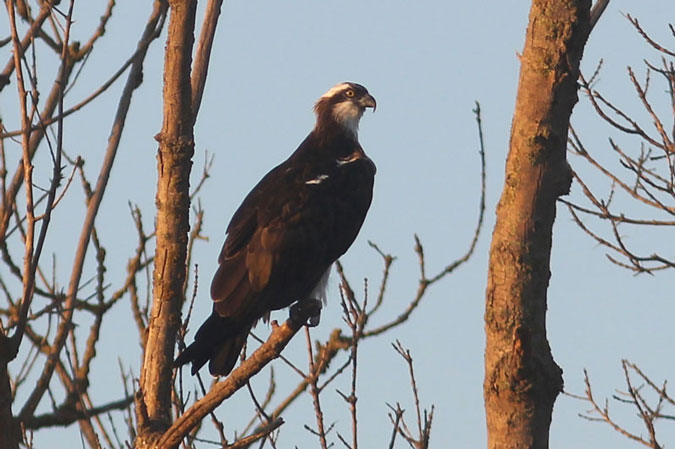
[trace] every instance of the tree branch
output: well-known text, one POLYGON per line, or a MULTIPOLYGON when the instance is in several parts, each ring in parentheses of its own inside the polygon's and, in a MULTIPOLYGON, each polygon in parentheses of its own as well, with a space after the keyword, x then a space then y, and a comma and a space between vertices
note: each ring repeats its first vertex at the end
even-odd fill
POLYGON ((155 262, 153 276, 153 301, 140 379, 140 391, 137 397, 137 415, 139 434, 136 443, 138 448, 153 447, 162 430, 169 427, 171 419, 172 364, 175 344, 180 325, 180 318, 186 274, 186 260, 188 240, 190 199, 189 194, 189 183, 194 151, 193 129, 194 119, 191 108, 190 72, 195 26, 196 0, 170 0, 171 9, 165 54, 162 128, 156 139, 159 143, 157 164, 158 176, 156 202, 157 206, 155 262))
POLYGON ((262 370, 269 362, 278 357, 291 339, 303 326, 302 322, 307 320, 316 311, 307 309, 303 310, 297 321, 289 319, 281 326, 272 323, 272 332, 265 343, 258 348, 252 355, 245 360, 224 380, 215 384, 207 394, 192 405, 183 415, 178 418, 164 434, 157 444, 157 448, 169 449, 176 447, 189 432, 200 423, 202 419, 224 401, 245 385, 250 378, 262 370))

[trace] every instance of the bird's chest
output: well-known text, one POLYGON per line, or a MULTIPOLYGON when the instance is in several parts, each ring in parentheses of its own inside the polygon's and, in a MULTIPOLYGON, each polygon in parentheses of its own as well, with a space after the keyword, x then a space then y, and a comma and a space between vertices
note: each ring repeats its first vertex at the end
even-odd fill
POLYGON ((354 194, 363 195, 372 190, 373 181, 375 172, 375 164, 362 152, 355 152, 345 157, 338 157, 329 159, 317 164, 307 166, 301 178, 302 188, 310 194, 329 195, 334 195, 338 197, 350 197, 354 194))
POLYGON ((286 190, 286 195, 279 191, 272 197, 280 200, 266 211, 268 220, 277 220, 298 229, 313 229, 317 236, 331 237, 339 241, 353 239, 361 226, 371 202, 375 170, 373 162, 361 151, 342 157, 323 158, 294 166, 295 170, 288 170, 284 182, 278 186, 280 190, 286 190))
POLYGON ((326 235, 338 237, 344 235, 345 240, 353 239, 358 231, 371 204, 374 179, 375 167, 371 160, 361 153, 347 158, 336 158, 316 170, 309 172, 305 178, 302 189, 307 198, 304 204, 303 216, 312 217, 315 226, 325 227, 326 235))

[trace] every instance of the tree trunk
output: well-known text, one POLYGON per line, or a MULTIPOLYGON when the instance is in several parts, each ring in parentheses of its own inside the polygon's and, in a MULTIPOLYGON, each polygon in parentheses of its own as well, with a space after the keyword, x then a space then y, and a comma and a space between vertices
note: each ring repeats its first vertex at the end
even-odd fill
POLYGON ((7 449, 18 449, 21 439, 21 435, 19 425, 12 415, 12 397, 10 376, 7 369, 7 365, 3 364, 0 368, 0 448, 7 449))
POLYGON ((567 134, 571 112, 577 100, 577 83, 579 64, 590 29, 590 0, 561 1, 557 0, 533 0, 521 63, 519 84, 506 167, 505 185, 497 210, 497 216, 490 253, 485 315, 486 343, 484 392, 488 435, 488 448, 547 448, 553 404, 563 385, 562 371, 554 362, 546 336, 546 296, 550 273, 549 265, 557 198, 569 192, 571 173, 566 161, 567 134))
POLYGON ((186 276, 186 260, 189 226, 189 179, 194 151, 193 130, 193 117, 191 106, 190 70, 194 37, 196 0, 173 0, 169 2, 171 10, 165 56, 163 97, 164 107, 162 131, 156 137, 159 143, 158 156, 158 183, 156 201, 157 210, 156 227, 156 248, 153 279, 153 306, 147 332, 147 340, 136 405, 139 431, 136 443, 137 447, 153 447, 154 443, 171 424, 171 407, 172 365, 175 340, 180 324, 180 312, 183 301, 183 289, 186 276))

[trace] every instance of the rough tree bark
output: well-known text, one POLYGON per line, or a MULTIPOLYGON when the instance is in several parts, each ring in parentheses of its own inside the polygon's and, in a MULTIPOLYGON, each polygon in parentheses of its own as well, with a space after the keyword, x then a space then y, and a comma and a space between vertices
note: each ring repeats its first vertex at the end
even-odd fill
POLYGON ((590 31, 590 0, 533 0, 523 53, 516 105, 512 126, 504 189, 497 210, 497 216, 490 253, 485 315, 486 341, 484 390, 489 448, 547 448, 553 404, 563 385, 562 372, 553 359, 546 335, 546 296, 550 273, 549 264, 557 197, 568 193, 571 182, 571 173, 566 161, 567 134, 571 112, 577 100, 577 81, 583 49, 590 31))
POLYGON ((186 274, 186 260, 189 226, 189 179, 194 151, 192 101, 190 78, 195 22, 196 0, 173 0, 169 2, 171 10, 165 57, 163 98, 164 108, 162 129, 156 137, 159 143, 158 156, 158 183, 156 199, 157 212, 156 225, 156 250, 153 279, 153 305, 149 324, 143 364, 136 404, 138 423, 137 447, 154 447, 157 440, 171 423, 171 407, 172 365, 175 340, 180 324, 180 312, 183 301, 183 290, 186 274))

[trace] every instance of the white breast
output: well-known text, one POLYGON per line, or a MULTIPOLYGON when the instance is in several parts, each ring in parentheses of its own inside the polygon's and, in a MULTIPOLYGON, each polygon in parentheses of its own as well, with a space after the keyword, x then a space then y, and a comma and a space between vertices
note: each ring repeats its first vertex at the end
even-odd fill
POLYGON ((315 299, 320 299, 323 305, 325 305, 327 301, 326 291, 329 277, 331 272, 332 264, 324 273, 319 281, 310 294, 310 298, 315 299))

